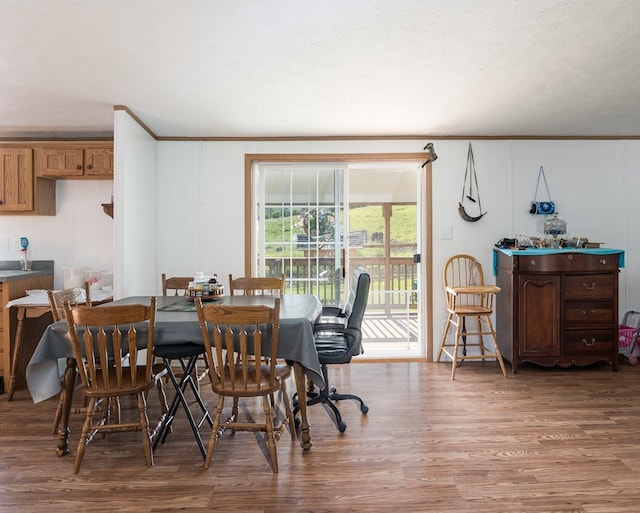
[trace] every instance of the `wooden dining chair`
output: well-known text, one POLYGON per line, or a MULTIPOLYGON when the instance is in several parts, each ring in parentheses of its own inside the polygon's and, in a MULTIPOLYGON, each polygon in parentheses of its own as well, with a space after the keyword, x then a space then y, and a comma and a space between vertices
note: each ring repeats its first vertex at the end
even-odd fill
MULTIPOLYGON (((66 302, 64 309, 74 353, 83 387, 82 391, 89 401, 74 464, 74 473, 78 473, 86 448, 98 432, 109 433, 127 431, 140 431, 147 465, 153 466, 151 442, 155 429, 150 427, 147 412, 146 392, 155 386, 157 381, 153 372, 153 354, 155 327, 156 297, 151 297, 149 306, 141 304, 93 307, 81 306, 73 308, 66 302), (99 423, 93 423, 98 399, 117 401, 120 396, 136 395, 139 419, 123 423, 119 415, 114 418, 107 414, 99 423)), ((166 402, 163 408, 166 412, 166 402)))
MULTIPOLYGON (((75 307, 81 304, 89 306, 90 302, 86 298, 87 288, 85 288, 85 296, 83 299, 82 289, 78 288, 70 288, 57 291, 47 290, 47 294, 53 320, 54 323, 65 319, 63 303, 68 303, 71 307, 75 307)), ((65 391, 63 387, 55 414, 51 433, 56 434, 58 430, 62 416, 63 406, 65 399, 65 391)), ((72 411, 72 413, 86 413, 86 401, 82 408, 72 411)))
MULTIPOLYGON (((199 394, 200 382, 208 376, 208 368, 205 360, 203 347, 200 355, 195 355, 195 359, 191 361, 194 357, 193 353, 197 349, 193 347, 183 347, 179 344, 169 347, 165 347, 155 350, 161 352, 156 355, 164 360, 166 366, 175 360, 179 361, 182 370, 178 369, 174 376, 180 379, 183 371, 188 367, 193 377, 193 384, 196 386, 199 394)), ((193 281, 193 277, 177 276, 167 277, 166 273, 162 273, 161 278, 162 296, 183 296, 187 295, 189 283, 193 281)))
POLYGON ((496 333, 491 320, 495 295, 501 291, 500 287, 485 284, 482 266, 477 259, 470 255, 458 254, 448 259, 443 270, 443 283, 448 314, 437 360, 438 362, 444 353, 452 359, 451 380, 455 379, 458 362, 466 360, 497 360, 504 376, 507 375, 502 355, 496 339, 496 333), (446 341, 450 326, 455 326, 455 333, 453 342, 446 341), (469 347, 478 349, 478 353, 468 353, 469 347), (485 337, 492 339, 492 346, 487 345, 485 337), (478 337, 471 340, 467 337, 478 337))
POLYGON ((161 277, 162 289, 162 296, 170 296, 168 295, 176 296, 181 296, 186 294, 188 287, 189 283, 193 281, 193 277, 167 277, 165 273, 162 273, 161 277))
POLYGON ((286 279, 284 272, 280 277, 245 277, 233 278, 232 274, 229 274, 229 291, 230 295, 238 295, 242 294, 247 295, 283 295, 285 291, 286 279))
MULTIPOLYGON (((241 306, 226 306, 213 303, 204 305, 199 297, 195 299, 198 317, 211 374, 212 390, 218 397, 204 468, 209 468, 218 440, 226 429, 233 431, 265 432, 267 448, 270 456, 272 471, 278 473, 276 443, 293 417, 290 401, 284 384, 291 372, 290 366, 278 363, 277 358, 279 331, 279 319, 280 299, 276 297, 273 308, 265 305, 241 306), (261 397, 265 421, 259 422, 250 415, 246 421, 240 421, 237 400, 253 397, 261 397), (285 418, 276 426, 273 421, 275 414, 271 399, 280 392, 285 409, 285 418), (221 420, 226 397, 234 398, 231 414, 225 421, 221 420), (255 355, 266 356, 266 362, 255 355)), ((295 440, 295 429, 290 435, 295 440)))

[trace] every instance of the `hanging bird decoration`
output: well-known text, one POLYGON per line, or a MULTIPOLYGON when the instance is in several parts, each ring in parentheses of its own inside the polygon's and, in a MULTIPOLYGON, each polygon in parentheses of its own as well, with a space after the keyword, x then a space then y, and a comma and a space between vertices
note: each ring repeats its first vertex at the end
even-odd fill
POLYGON ((427 143, 423 149, 427 151, 427 158, 420 167, 425 167, 428 163, 433 162, 438 159, 438 157, 434 150, 434 146, 433 143, 427 143))
POLYGON ((483 212, 480 199, 477 176, 475 168, 475 165, 471 141, 468 147, 468 154, 461 199, 458 208, 459 213, 462 219, 468 222, 477 222, 488 212, 483 212), (474 206, 477 205, 478 211, 478 215, 470 215, 466 210, 464 205, 465 201, 471 202, 474 206), (474 184, 475 186, 475 193, 474 190, 474 184))

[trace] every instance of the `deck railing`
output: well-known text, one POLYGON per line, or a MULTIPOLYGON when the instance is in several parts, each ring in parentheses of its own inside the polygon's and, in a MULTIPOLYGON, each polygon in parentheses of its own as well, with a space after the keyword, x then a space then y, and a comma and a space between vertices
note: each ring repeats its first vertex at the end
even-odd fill
MULTIPOLYGON (((351 268, 361 266, 367 269, 371 276, 371 283, 368 310, 375 311, 383 311, 388 314, 398 310, 403 312, 416 309, 418 282, 416 265, 411 257, 371 258, 358 258, 350 257, 351 268)), ((287 277, 287 293, 311 293, 317 295, 324 305, 339 305, 343 295, 341 270, 336 270, 336 262, 334 258, 315 258, 268 259, 266 263, 270 267, 272 275, 280 275, 283 271, 287 277)))

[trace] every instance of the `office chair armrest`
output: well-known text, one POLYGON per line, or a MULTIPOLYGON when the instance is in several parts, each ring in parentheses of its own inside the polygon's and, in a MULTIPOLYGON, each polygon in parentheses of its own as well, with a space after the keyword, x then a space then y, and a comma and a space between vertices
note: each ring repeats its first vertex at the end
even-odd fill
POLYGON ((362 354, 364 352, 362 347, 361 340, 361 332, 356 329, 346 328, 343 330, 343 334, 348 342, 348 349, 347 354, 351 356, 362 354))
POLYGON ((329 322, 335 322, 334 319, 345 318, 344 311, 340 307, 328 306, 323 306, 321 314, 319 319, 329 319, 329 322))

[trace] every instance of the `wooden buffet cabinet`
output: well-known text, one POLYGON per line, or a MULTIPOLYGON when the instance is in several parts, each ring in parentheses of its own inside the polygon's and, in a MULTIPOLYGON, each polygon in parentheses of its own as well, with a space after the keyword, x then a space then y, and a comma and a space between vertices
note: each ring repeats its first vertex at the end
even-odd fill
POLYGON ((494 249, 496 283, 502 290, 496 299, 496 327, 498 342, 504 358, 511 362, 514 373, 524 361, 546 366, 559 366, 586 365, 600 361, 607 361, 617 371, 618 357, 618 269, 624 266, 624 251, 603 248, 578 250, 549 250, 543 249, 509 250, 494 249))

